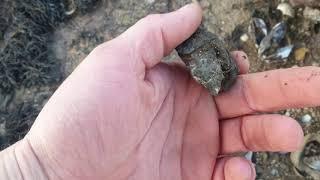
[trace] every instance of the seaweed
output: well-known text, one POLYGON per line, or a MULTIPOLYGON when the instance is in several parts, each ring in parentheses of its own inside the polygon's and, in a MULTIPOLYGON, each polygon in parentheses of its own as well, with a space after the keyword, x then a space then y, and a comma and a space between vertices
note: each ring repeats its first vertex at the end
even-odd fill
POLYGON ((11 145, 23 138, 25 135, 29 130, 37 116, 39 112, 39 110, 35 108, 32 104, 32 102, 27 102, 29 103, 25 103, 17 105, 17 107, 14 111, 6 112, 1 112, 0 115, 0 151, 11 145))
MULTIPOLYGON (((67 13, 69 0, 1 0, 0 3, 0 95, 4 97, 12 97, 16 90, 31 87, 39 87, 55 85, 62 82, 61 64, 58 60, 50 56, 48 45, 50 37, 57 26, 71 18, 67 13)), ((0 149, 3 149, 21 139, 27 133, 34 121, 37 115, 40 111, 40 107, 35 106, 33 101, 23 103, 23 104, 16 103, 14 99, 7 103, 2 103, 0 110, 0 149)), ((75 0, 76 8, 84 13, 90 10, 100 0, 75 0)), ((47 98, 40 100, 44 102, 47 98)))
MULTIPOLYGON (((63 6, 58 1, 52 0, 45 1, 43 0, 27 0, 19 2, 13 1, 10 8, 13 12, 12 17, 12 22, 4 20, 0 21, 7 27, 1 31, 5 34, 5 39, 4 46, 0 52, 0 91, 3 93, 9 93, 15 88, 23 86, 29 87, 33 85, 42 85, 54 82, 62 77, 52 78, 53 72, 57 72, 59 66, 57 61, 51 58, 48 58, 48 50, 47 45, 49 38, 49 34, 58 23, 64 21, 64 13, 63 6)), ((59 73, 54 73, 55 77, 59 73)))
MULTIPOLYGON (((10 93, 14 88, 18 88, 22 86, 29 87, 35 85, 47 85, 51 83, 58 82, 62 79, 59 66, 59 62, 55 59, 48 57, 48 48, 47 46, 51 32, 53 32, 56 26, 68 19, 66 13, 69 0, 23 0, 25 1, 15 0, 10 2, 5 0, 0 7, 0 34, 6 39, 3 47, 0 51, 0 93, 10 93), (4 9, 9 9, 12 13, 7 17, 8 11, 4 9), (5 5, 10 7, 5 8, 5 5)), ((97 0, 75 0, 78 9, 84 12, 90 9, 99 1, 97 0)))

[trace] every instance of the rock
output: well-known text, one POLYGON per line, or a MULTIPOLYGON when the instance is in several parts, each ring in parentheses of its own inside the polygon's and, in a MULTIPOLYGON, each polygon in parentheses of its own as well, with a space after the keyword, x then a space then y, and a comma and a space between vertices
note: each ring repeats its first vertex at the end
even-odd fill
POLYGON ((219 94, 220 92, 228 90, 235 82, 239 70, 234 59, 232 59, 229 52, 226 48, 225 43, 216 35, 208 31, 201 26, 192 36, 176 48, 177 51, 182 60, 184 61, 190 71, 191 74, 194 79, 208 89, 211 94, 215 96, 219 94))
POLYGON ((309 51, 309 49, 304 47, 303 48, 299 48, 295 50, 294 54, 296 62, 297 61, 304 61, 306 55, 309 51))
POLYGON ((281 11, 283 15, 290 16, 288 17, 293 17, 294 15, 294 10, 290 4, 288 3, 280 3, 277 7, 277 9, 281 11))
POLYGON ((320 11, 319 9, 315 9, 308 7, 306 7, 303 12, 303 16, 307 19, 309 19, 313 21, 320 22, 320 11))
POLYGON ((302 122, 305 123, 310 123, 312 119, 312 118, 309 114, 305 114, 307 115, 304 115, 301 119, 302 122))

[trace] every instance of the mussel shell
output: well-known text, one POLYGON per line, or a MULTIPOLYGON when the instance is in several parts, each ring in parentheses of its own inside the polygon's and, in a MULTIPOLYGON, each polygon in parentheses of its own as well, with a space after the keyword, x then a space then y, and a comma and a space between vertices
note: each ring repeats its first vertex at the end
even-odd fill
POLYGON ((275 43, 279 44, 284 38, 286 33, 286 24, 283 22, 279 22, 281 23, 276 24, 272 29, 268 35, 263 38, 260 44, 258 52, 259 56, 262 56, 264 52, 268 50, 274 42, 275 43))
POLYGON ((256 40, 256 44, 259 45, 264 37, 267 36, 268 31, 267 26, 264 20, 260 18, 253 18, 252 21, 252 28, 254 32, 253 31, 256 40))

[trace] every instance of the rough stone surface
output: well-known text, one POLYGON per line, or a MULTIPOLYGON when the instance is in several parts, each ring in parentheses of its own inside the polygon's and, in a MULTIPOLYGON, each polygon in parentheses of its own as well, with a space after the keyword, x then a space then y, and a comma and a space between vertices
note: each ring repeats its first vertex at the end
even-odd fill
POLYGON ((236 63, 231 57, 229 52, 226 48, 226 46, 222 40, 216 35, 208 31, 203 28, 199 28, 190 38, 177 47, 177 51, 179 55, 186 64, 190 71, 193 78, 198 82, 208 89, 212 95, 217 95, 221 92, 229 89, 234 83, 236 79, 238 73, 238 69, 236 63))

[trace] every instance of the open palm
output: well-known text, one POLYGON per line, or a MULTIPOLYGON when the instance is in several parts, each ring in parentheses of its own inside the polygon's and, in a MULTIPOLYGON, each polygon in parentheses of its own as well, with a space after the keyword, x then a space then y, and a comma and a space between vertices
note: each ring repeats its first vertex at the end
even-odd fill
POLYGON ((214 98, 201 86, 194 81, 182 67, 160 63, 161 59, 192 34, 201 23, 201 8, 192 3, 177 11, 167 14, 147 16, 117 38, 99 46, 87 57, 57 91, 49 101, 40 114, 30 132, 24 139, 33 151, 46 175, 52 179, 105 179, 116 180, 120 179, 141 180, 217 180, 254 179, 255 173, 251 163, 242 158, 230 157, 217 158, 220 156, 242 151, 295 151, 302 142, 303 134, 298 124, 290 118, 277 115, 257 114, 292 107, 320 105, 320 89, 319 76, 314 74, 320 70, 312 67, 272 71, 254 74, 246 74, 248 68, 247 61, 242 52, 232 53, 242 72, 233 89, 214 98), (314 88, 304 88, 309 86, 314 88))

